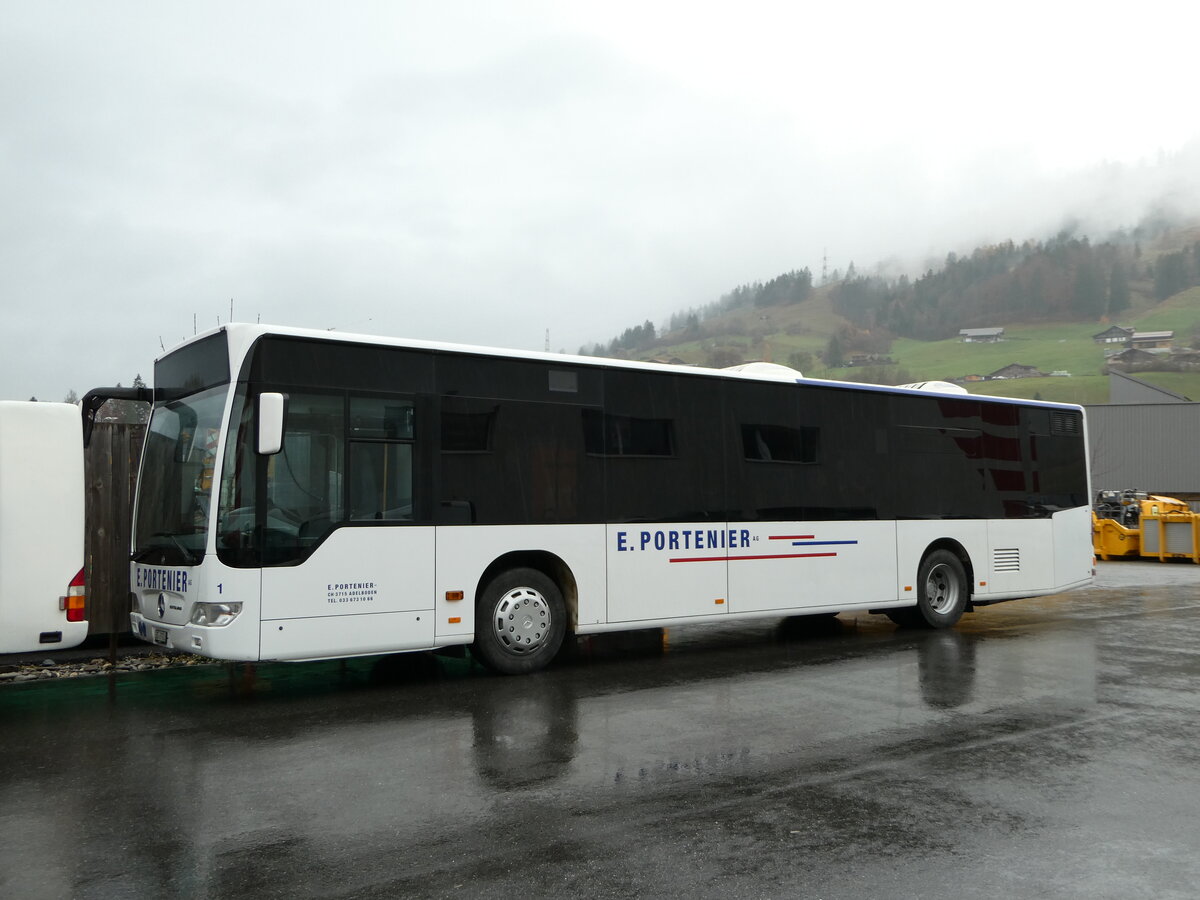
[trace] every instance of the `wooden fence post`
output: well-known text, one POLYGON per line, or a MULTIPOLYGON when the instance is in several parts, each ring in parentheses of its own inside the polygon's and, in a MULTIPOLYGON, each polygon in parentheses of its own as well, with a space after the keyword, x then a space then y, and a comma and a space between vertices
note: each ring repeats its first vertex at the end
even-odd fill
POLYGON ((115 637, 128 629, 129 595, 129 558, 132 520, 132 503, 145 426, 131 423, 97 422, 85 455, 86 496, 85 501, 85 549, 89 635, 112 635, 111 649, 115 649, 115 637))

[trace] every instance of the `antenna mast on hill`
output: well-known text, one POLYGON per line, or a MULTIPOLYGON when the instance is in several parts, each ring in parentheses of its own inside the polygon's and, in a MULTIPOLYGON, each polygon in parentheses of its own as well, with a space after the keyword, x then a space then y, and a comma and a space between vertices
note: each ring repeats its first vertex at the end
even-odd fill
POLYGON ((827 248, 823 248, 822 267, 822 272, 821 279, 823 284, 827 283, 828 279, 828 272, 827 265, 828 261, 827 252, 827 248))
POLYGON ((550 352, 550 330, 547 328, 545 332, 545 352, 550 352))

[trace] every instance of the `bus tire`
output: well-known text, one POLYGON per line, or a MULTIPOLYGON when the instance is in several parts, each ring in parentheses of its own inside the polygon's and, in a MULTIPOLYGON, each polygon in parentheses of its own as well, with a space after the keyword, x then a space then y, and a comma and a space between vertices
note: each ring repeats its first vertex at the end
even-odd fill
POLYGON ((902 627, 946 628, 953 626, 965 611, 969 598, 966 576, 961 560, 952 552, 945 550, 935 550, 923 559, 918 569, 918 603, 914 606, 885 610, 884 614, 895 624, 902 627))
POLYGON ((491 581, 479 596, 476 606, 476 634, 471 652, 483 665, 495 672, 508 675, 530 673, 544 668, 559 652, 566 630, 566 611, 561 592, 553 580, 540 571, 530 568, 516 568, 504 572, 491 581))
POLYGON ((957 623, 966 609, 970 593, 964 567, 957 555, 945 549, 940 549, 932 552, 923 559, 918 571, 918 603, 912 611, 915 624, 937 629, 951 627, 957 623))

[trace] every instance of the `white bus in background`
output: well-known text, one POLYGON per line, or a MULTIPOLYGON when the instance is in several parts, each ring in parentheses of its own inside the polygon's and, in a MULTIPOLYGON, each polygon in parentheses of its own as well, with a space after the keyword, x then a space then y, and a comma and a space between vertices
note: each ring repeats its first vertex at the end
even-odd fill
POLYGON ((750 618, 862 610, 882 612, 901 623, 943 628, 988 603, 1057 592, 1090 583, 1093 563, 1083 410, 1076 406, 814 380, 775 366, 722 371, 235 324, 193 338, 156 361, 151 418, 138 482, 132 552, 133 630, 157 645, 229 660, 302 660, 470 645, 477 659, 500 673, 532 672, 553 659, 566 635, 750 618))
POLYGON ((85 617, 84 562, 84 466, 80 409, 73 404, 0 401, 0 654, 75 647, 87 637, 88 623, 85 617))

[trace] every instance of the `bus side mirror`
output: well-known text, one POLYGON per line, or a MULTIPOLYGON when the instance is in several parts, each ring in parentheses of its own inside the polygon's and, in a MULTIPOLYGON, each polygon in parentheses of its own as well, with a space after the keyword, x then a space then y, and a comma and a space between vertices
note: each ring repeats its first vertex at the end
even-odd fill
POLYGON ((257 453, 263 455, 273 455, 282 449, 287 400, 287 395, 280 393, 261 393, 258 398, 257 435, 257 453))

